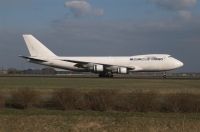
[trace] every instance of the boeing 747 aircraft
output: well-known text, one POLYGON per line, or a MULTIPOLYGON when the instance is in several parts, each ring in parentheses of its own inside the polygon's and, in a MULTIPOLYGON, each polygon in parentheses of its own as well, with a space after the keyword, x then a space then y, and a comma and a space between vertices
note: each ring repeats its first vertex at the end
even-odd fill
POLYGON ((99 77, 113 77, 113 74, 127 74, 131 72, 150 72, 167 71, 179 68, 183 66, 183 63, 180 61, 167 54, 149 54, 145 55, 129 56, 107 57, 71 57, 57 56, 34 37, 31 35, 23 35, 26 44, 30 54, 30 56, 19 56, 21 57, 28 60, 29 62, 52 67, 57 68, 75 71, 86 72, 91 72, 99 74, 99 77))

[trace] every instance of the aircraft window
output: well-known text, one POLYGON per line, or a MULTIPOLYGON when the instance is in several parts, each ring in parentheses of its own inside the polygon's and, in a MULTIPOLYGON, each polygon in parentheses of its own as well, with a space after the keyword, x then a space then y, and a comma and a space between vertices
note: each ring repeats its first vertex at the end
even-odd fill
POLYGON ((130 58, 131 61, 133 61, 133 58, 130 58))
POLYGON ((163 60, 163 58, 152 57, 151 60, 163 60))
POLYGON ((147 57, 143 58, 131 58, 131 60, 138 61, 145 61, 156 60, 160 61, 164 59, 163 58, 153 57, 147 57))

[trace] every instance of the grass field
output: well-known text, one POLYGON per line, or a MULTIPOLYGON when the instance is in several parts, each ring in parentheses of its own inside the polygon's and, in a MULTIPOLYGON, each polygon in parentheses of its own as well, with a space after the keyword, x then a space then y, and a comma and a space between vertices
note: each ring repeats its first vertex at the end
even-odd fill
MULTIPOLYGON (((104 131, 113 132, 113 131, 120 132, 131 131, 142 132, 140 131, 149 132, 194 132, 198 132, 200 129, 200 113, 164 113, 148 112, 144 113, 107 111, 102 112, 94 111, 65 111, 59 110, 39 109, 31 108, 24 110, 11 109, 5 108, 0 109, 0 131, 4 132, 9 132, 16 131, 14 132, 28 131, 26 132, 35 131, 48 131, 56 132, 61 131, 90 132, 95 131, 100 132, 104 131)), ((167 80, 159 79, 124 79, 120 78, 110 79, 88 78, 65 78, 31 77, 0 77, 0 91, 7 94, 18 89, 23 89, 25 88, 38 90, 44 93, 48 93, 53 91, 59 88, 73 88, 77 89, 81 91, 89 91, 95 89, 115 89, 123 92, 138 91, 146 92, 150 91, 162 93, 189 93, 200 94, 200 80, 187 80, 165 79, 167 80)))
POLYGON ((61 88, 74 88, 82 90, 101 89, 116 89, 124 91, 133 91, 137 90, 142 91, 152 91, 164 93, 183 92, 196 93, 200 93, 200 80, 188 80, 184 79, 180 80, 174 79, 127 79, 118 78, 112 79, 88 78, 56 78, 49 77, 51 78, 45 77, 0 77, 0 91, 14 90, 17 89, 26 88, 35 89, 46 92, 56 89, 61 88))
POLYGON ((14 110, 7 109, 0 112, 0 132, 24 132, 22 131, 30 132, 42 132, 46 131, 51 132, 60 132, 64 131, 75 132, 104 132, 102 131, 109 132, 198 132, 200 128, 200 114, 173 114, 167 113, 169 114, 155 113, 132 113, 112 112, 108 112, 78 111, 58 111, 31 109, 22 111, 20 110, 14 110))

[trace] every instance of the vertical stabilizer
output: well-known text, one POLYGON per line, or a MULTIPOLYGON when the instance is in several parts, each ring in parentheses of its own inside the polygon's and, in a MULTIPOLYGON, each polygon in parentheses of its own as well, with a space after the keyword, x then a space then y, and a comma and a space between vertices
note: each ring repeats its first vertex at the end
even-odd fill
POLYGON ((48 57, 52 57, 56 56, 55 54, 46 47, 38 40, 33 36, 31 35, 23 35, 24 39, 28 49, 31 56, 37 57, 41 57, 45 58, 48 57))

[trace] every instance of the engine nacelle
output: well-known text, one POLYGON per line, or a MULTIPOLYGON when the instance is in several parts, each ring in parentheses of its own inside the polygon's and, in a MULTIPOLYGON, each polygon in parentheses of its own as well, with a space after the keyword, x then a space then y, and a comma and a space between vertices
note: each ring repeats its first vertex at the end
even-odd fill
POLYGON ((117 69, 117 73, 122 74, 128 74, 128 69, 125 67, 118 67, 117 69))
POLYGON ((102 65, 95 64, 94 66, 93 64, 92 70, 95 72, 103 72, 104 70, 104 66, 102 65))

